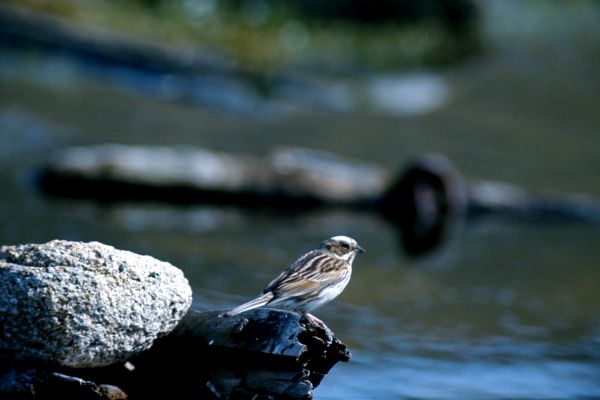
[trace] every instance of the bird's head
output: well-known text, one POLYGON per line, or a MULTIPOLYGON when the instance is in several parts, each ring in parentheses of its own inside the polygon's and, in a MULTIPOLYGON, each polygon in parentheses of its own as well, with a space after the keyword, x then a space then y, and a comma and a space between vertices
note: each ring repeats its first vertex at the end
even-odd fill
POLYGON ((360 252, 366 252, 354 239, 346 236, 335 236, 322 242, 320 248, 328 251, 332 253, 337 257, 349 262, 353 260, 356 254, 360 252))

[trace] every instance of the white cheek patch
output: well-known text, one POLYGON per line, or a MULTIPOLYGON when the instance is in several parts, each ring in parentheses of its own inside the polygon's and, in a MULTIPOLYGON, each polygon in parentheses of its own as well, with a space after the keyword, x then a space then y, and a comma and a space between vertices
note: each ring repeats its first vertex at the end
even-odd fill
POLYGON ((340 256, 338 257, 351 265, 356 254, 355 252, 350 252, 340 256))

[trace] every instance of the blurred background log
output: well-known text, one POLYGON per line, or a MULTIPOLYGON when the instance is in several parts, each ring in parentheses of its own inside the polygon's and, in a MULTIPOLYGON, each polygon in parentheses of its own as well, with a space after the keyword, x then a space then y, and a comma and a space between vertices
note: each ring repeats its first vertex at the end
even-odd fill
POLYGON ((108 203, 124 201, 159 201, 175 204, 229 204, 272 211, 299 211, 319 208, 342 208, 357 211, 368 211, 381 215, 399 229, 402 248, 407 254, 418 255, 435 249, 456 231, 467 218, 489 215, 539 221, 576 221, 590 223, 600 223, 600 201, 578 195, 553 193, 537 194, 507 183, 486 180, 467 182, 458 168, 444 154, 428 153, 417 156, 394 176, 380 167, 326 152, 290 147, 276 148, 264 157, 216 152, 204 148, 184 147, 105 145, 67 148, 54 155, 38 175, 38 185, 46 194, 76 198, 86 198, 108 203))
POLYGON ((94 146, 66 148, 54 155, 40 172, 38 183, 46 193, 77 198, 90 198, 106 202, 159 200, 164 202, 185 204, 202 203, 235 204, 245 206, 272 208, 306 208, 318 206, 352 206, 363 207, 382 194, 386 188, 388 174, 379 167, 342 157, 331 153, 295 147, 279 147, 263 157, 241 154, 224 153, 202 148, 185 146, 171 147, 105 144, 94 146))

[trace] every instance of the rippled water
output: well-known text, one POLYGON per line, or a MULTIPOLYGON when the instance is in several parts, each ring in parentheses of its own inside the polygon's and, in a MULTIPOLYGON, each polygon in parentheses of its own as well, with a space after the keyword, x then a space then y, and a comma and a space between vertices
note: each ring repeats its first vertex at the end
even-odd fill
POLYGON ((446 247, 423 258, 411 258, 402 253, 394 226, 374 215, 343 212, 312 212, 284 215, 225 207, 172 207, 155 204, 105 204, 44 197, 31 186, 31 170, 44 162, 49 151, 71 145, 111 142, 150 144, 188 144, 226 151, 265 154, 274 144, 298 145, 338 152, 398 171, 413 155, 432 150, 447 154, 470 180, 481 178, 503 180, 537 191, 577 192, 600 198, 600 75, 579 73, 584 62, 599 65, 598 58, 547 63, 533 55, 517 59, 502 53, 493 58, 468 65, 444 76, 452 90, 448 104, 432 114, 411 118, 369 113, 339 114, 306 113, 268 120, 237 116, 188 106, 162 102, 109 88, 96 80, 72 77, 61 68, 63 79, 49 80, 36 75, 30 65, 22 70, 3 60, 0 82, 0 242, 4 244, 47 241, 56 238, 102 242, 172 262, 184 270, 194 289, 196 308, 206 309, 231 307, 257 293, 281 269, 324 238, 343 232, 356 238, 368 251, 356 260, 353 279, 343 295, 317 313, 349 347, 354 357, 350 363, 337 365, 316 391, 317 398, 399 398, 422 399, 451 398, 600 398, 600 226, 590 224, 525 221, 490 217, 469 220, 446 247))

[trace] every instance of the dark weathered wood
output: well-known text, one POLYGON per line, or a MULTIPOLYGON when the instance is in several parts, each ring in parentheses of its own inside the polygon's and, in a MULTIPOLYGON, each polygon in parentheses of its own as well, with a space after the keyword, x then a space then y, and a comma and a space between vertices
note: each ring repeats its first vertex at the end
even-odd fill
POLYGON ((235 316, 222 317, 216 312, 201 313, 193 310, 185 317, 173 333, 159 342, 148 352, 131 362, 146 375, 160 371, 159 376, 166 380, 163 368, 155 369, 159 365, 178 365, 183 355, 195 360, 203 360, 198 369, 174 369, 175 374, 170 374, 170 382, 188 376, 184 381, 193 381, 200 390, 193 393, 205 396, 210 395, 220 398, 250 398, 258 394, 274 396, 278 398, 307 399, 312 397, 312 390, 319 385, 325 374, 339 361, 349 361, 350 355, 346 348, 326 326, 312 318, 289 312, 271 309, 258 309, 235 316))
POLYGON ((171 335, 172 338, 192 338, 199 341, 206 341, 207 346, 228 348, 275 355, 297 359, 308 349, 298 341, 298 336, 302 328, 300 322, 302 316, 298 314, 268 309, 259 309, 252 313, 245 313, 240 315, 219 317, 218 313, 214 312, 201 313, 196 311, 191 311, 180 323, 176 329, 171 335))
POLYGON ((64 368, 36 363, 0 366, 0 397, 31 399, 75 398, 80 399, 120 399, 126 395, 131 399, 161 398, 196 399, 242 399, 263 398, 286 399, 310 399, 323 378, 338 361, 349 361, 350 355, 346 348, 322 322, 306 316, 284 311, 269 309, 258 309, 231 317, 220 317, 218 312, 206 312, 190 311, 172 333, 158 340, 151 349, 131 359, 127 363, 101 368, 80 369, 64 368))

